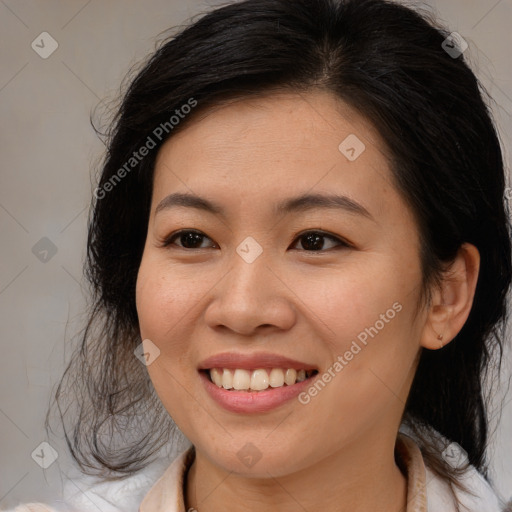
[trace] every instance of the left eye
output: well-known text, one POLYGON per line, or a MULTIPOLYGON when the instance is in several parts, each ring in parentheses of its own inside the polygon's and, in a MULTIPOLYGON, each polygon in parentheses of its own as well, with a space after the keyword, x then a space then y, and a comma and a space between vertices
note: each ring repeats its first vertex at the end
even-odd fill
MULTIPOLYGON (((193 230, 182 230, 173 234, 164 241, 163 247, 167 247, 173 245, 186 249, 197 249, 208 248, 206 247, 201 247, 201 240, 209 238, 201 232, 193 230), (177 239, 180 241, 181 245, 173 243, 177 239)), ((302 245, 308 253, 322 250, 324 245, 323 240, 327 239, 333 241, 336 245, 344 247, 350 247, 350 244, 339 238, 320 231, 310 231, 300 234, 295 240, 299 241, 302 240, 302 245)), ((214 248, 216 247, 214 243, 214 248)))
POLYGON ((344 247, 351 247, 348 243, 341 239, 332 235, 327 234, 320 231, 310 231, 303 233, 296 238, 296 240, 303 240, 302 244, 304 248, 309 246, 309 249, 304 249, 309 252, 320 251, 324 245, 322 241, 326 239, 333 241, 336 245, 344 247))

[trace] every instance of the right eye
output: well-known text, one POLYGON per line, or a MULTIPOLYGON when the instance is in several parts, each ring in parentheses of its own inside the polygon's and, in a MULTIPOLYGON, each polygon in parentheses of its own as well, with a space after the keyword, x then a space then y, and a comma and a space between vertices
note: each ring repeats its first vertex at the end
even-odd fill
POLYGON ((201 239, 209 239, 205 234, 195 230, 180 230, 172 234, 163 241, 162 247, 169 247, 174 245, 180 248, 187 249, 202 249, 208 247, 197 247, 197 244, 201 244, 201 239), (174 243, 177 238, 180 241, 181 245, 174 243))

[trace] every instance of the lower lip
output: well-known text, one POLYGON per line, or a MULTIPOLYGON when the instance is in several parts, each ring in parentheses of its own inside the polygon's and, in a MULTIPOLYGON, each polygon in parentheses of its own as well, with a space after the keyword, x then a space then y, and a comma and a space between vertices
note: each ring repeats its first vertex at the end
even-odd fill
POLYGON ((221 406, 229 411, 239 413, 260 413, 269 411, 276 408, 298 396, 304 389, 310 386, 312 382, 318 374, 303 381, 289 386, 287 385, 258 392, 228 390, 213 383, 205 372, 201 371, 199 373, 206 390, 213 399, 221 406))

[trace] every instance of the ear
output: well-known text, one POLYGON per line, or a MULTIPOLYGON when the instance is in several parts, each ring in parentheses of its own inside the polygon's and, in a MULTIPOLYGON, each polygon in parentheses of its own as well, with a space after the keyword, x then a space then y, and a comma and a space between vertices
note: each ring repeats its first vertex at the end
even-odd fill
POLYGON ((473 244, 465 243, 460 248, 454 260, 444 275, 441 284, 432 294, 432 298, 426 321, 424 326, 420 343, 422 347, 432 350, 440 349, 455 338, 462 328, 468 317, 473 303, 480 266, 480 255, 477 248, 473 244))

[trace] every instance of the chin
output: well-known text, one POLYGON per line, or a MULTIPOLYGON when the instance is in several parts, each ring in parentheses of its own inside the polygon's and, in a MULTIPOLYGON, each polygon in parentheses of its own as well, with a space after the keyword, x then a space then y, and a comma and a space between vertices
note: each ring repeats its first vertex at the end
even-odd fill
POLYGON ((305 458, 306 454, 301 453, 302 457, 298 460, 297 455, 300 451, 300 446, 285 446, 281 444, 278 451, 275 445, 264 438, 267 434, 263 435, 261 441, 248 441, 230 438, 225 446, 213 447, 209 444, 206 455, 212 462, 227 472, 232 472, 240 476, 257 478, 281 477, 297 471, 307 469, 308 464, 305 458))

